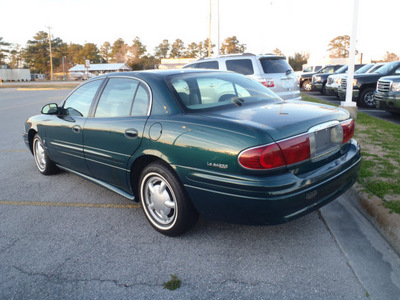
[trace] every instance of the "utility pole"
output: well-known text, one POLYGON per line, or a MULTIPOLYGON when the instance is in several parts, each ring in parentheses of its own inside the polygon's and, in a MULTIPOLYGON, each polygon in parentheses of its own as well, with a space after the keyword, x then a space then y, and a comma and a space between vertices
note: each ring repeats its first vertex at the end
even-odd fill
POLYGON ((210 1, 210 6, 209 21, 209 33, 208 48, 208 57, 211 57, 211 11, 212 13, 211 8, 212 8, 211 4, 211 0, 210 1))
POLYGON ((50 60, 50 77, 52 81, 53 79, 53 69, 52 56, 51 39, 51 35, 50 31, 51 27, 49 26, 47 26, 49 32, 48 34, 49 44, 50 60))
POLYGON ((217 8, 218 12, 217 10, 218 26, 218 32, 217 49, 217 56, 221 55, 220 54, 220 11, 219 0, 217 0, 217 8))

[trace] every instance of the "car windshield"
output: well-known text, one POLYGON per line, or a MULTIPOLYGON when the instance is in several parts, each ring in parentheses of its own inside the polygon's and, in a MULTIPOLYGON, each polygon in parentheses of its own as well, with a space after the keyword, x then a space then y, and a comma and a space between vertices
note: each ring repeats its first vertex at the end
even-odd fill
POLYGON ((339 68, 339 69, 334 72, 334 73, 339 74, 343 73, 347 71, 348 67, 349 66, 345 65, 339 68))
POLYGON ((233 105, 240 106, 245 103, 249 103, 257 101, 273 102, 278 101, 282 101, 278 96, 258 82, 252 79, 239 74, 214 72, 204 72, 200 73, 185 73, 171 76, 167 78, 167 83, 172 92, 186 108, 195 110, 202 109, 212 109, 226 105, 233 105))
POLYGON ((361 67, 361 68, 354 72, 357 74, 360 74, 365 73, 375 65, 373 64, 368 64, 361 67))
POLYGON ((389 63, 385 65, 378 69, 379 70, 374 71, 374 73, 378 73, 384 75, 390 73, 393 69, 397 68, 400 63, 400 62, 396 61, 396 62, 389 63))

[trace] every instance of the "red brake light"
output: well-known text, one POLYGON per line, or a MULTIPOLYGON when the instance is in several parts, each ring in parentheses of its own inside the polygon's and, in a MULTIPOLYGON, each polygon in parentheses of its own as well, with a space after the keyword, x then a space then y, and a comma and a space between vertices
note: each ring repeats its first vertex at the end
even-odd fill
POLYGON ((272 79, 265 79, 261 81, 260 81, 263 85, 269 88, 272 87, 274 87, 274 80, 272 79))
POLYGON ((244 167, 250 169, 270 169, 285 166, 285 161, 281 150, 275 142, 271 144, 267 145, 249 149, 242 152, 239 156, 239 163, 244 167))
POLYGON ((279 147, 282 149, 287 165, 293 164, 310 158, 310 142, 308 133, 303 135, 279 142, 278 143, 279 147))
POLYGON ((269 144, 267 145, 249 149, 242 152, 239 156, 239 163, 244 167, 250 169, 272 169, 292 164, 306 160, 310 158, 310 143, 308 133, 303 135, 299 136, 276 143, 269 144))
POLYGON ((355 120, 351 119, 347 121, 342 123, 343 133, 343 144, 350 140, 354 135, 355 125, 354 121, 355 120))

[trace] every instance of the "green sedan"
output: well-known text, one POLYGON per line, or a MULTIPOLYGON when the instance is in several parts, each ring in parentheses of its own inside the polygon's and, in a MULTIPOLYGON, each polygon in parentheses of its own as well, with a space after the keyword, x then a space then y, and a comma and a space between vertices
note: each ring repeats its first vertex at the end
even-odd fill
POLYGON ((178 236, 194 226, 200 213, 203 217, 245 224, 277 224, 289 221, 315 210, 336 198, 353 185, 359 172, 361 157, 360 147, 354 139, 354 122, 347 111, 339 108, 300 101, 285 101, 256 81, 235 73, 201 70, 140 71, 138 72, 114 73, 93 78, 76 88, 60 105, 52 103, 42 107, 42 114, 29 118, 25 124, 24 140, 33 155, 38 171, 45 175, 55 174, 60 169, 69 171, 114 191, 131 200, 140 202, 148 221, 157 231, 169 236, 178 236))

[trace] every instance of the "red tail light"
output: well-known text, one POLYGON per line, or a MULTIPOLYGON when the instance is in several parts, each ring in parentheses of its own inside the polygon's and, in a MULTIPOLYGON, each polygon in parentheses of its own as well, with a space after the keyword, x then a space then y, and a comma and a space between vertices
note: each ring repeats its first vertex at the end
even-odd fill
POLYGON ((350 140, 354 135, 355 125, 353 118, 349 120, 341 123, 342 124, 343 132, 343 144, 350 140))
POLYGON ((307 134, 302 135, 276 143, 269 144, 267 145, 249 149, 242 152, 239 156, 239 163, 244 167, 250 169, 272 169, 296 163, 310 158, 310 142, 307 134))
POLYGON ((272 87, 274 87, 274 80, 272 79, 263 79, 265 80, 261 80, 260 83, 261 83, 265 86, 269 88, 272 87))

